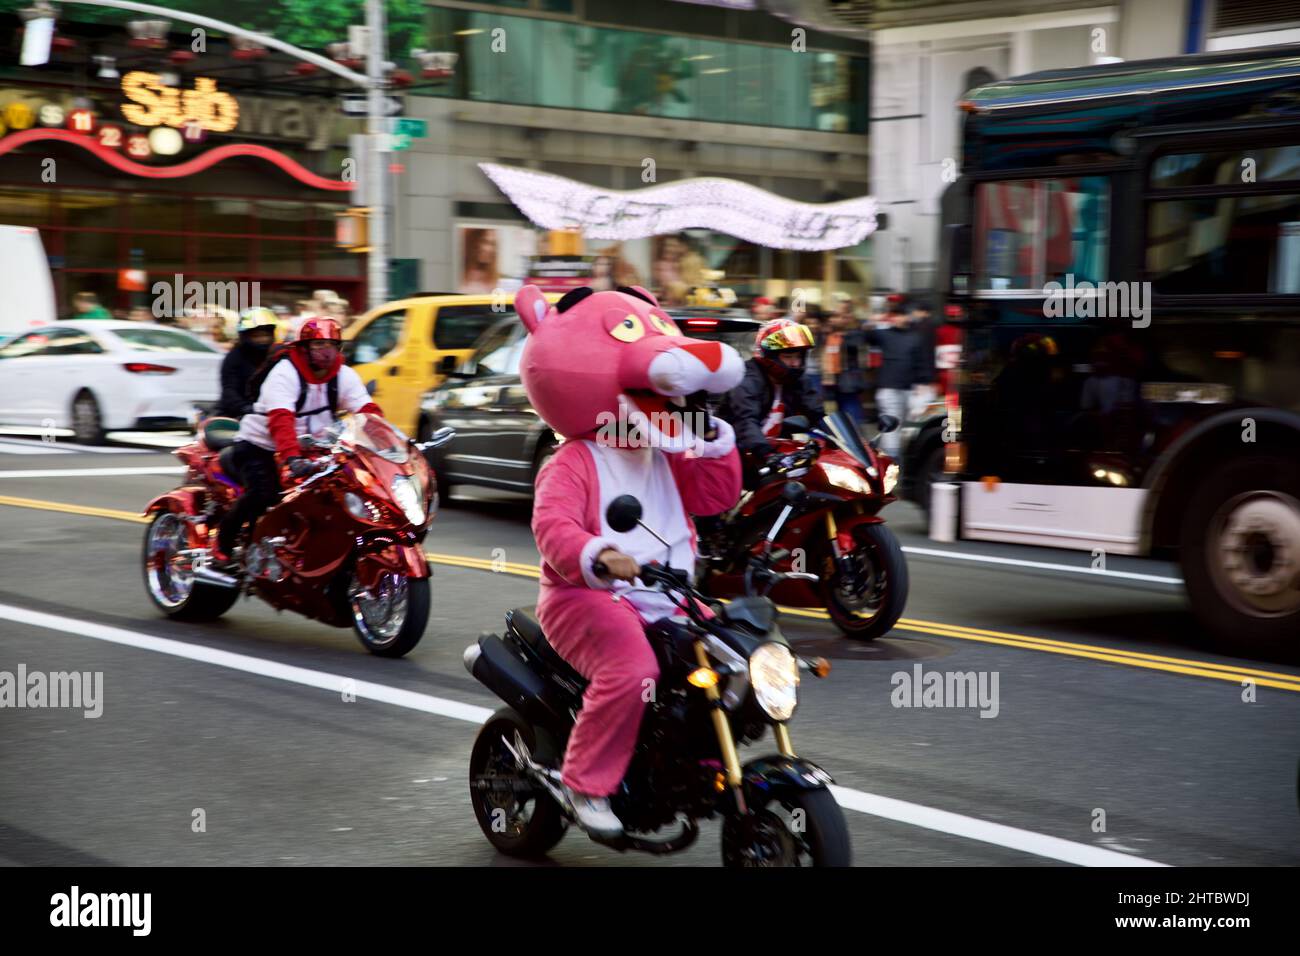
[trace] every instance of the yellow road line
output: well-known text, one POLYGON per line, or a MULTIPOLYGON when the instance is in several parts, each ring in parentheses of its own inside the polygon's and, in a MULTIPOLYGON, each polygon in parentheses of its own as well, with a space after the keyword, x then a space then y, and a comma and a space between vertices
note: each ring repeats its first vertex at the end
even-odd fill
MULTIPOLYGON (((1300 675, 1104 647, 903 617, 895 627, 899 630, 1012 647, 1236 683, 1249 680, 1257 685, 1300 692, 1300 675)), ((147 523, 148 517, 135 512, 0 495, 0 505, 4 505, 142 523, 147 523)), ((540 577, 537 565, 426 551, 426 557, 436 564, 502 573, 534 579, 540 577)), ((780 607, 784 615, 820 620, 830 620, 826 611, 802 608, 780 607)))

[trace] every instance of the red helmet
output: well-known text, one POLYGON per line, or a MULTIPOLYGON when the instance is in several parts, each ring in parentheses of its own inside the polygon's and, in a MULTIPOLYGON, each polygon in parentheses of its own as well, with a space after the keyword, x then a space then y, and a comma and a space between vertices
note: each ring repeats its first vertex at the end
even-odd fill
POLYGON ((309 340, 328 340, 341 341, 342 337, 341 327, 335 319, 325 317, 315 316, 306 320, 300 327, 297 338, 298 342, 305 342, 309 340))
POLYGON ((778 353, 788 351, 804 354, 814 346, 813 334, 808 327, 790 318, 780 318, 763 324, 756 335, 754 353, 759 362, 774 380, 780 381, 797 376, 800 370, 790 368, 782 363, 778 357, 778 353))

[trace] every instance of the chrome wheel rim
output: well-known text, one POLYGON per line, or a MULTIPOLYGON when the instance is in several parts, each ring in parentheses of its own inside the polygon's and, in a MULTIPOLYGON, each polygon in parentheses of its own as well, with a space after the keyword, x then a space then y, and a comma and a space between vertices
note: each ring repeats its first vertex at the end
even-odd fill
POLYGON ((180 607, 189 598, 193 585, 192 560, 183 554, 188 544, 185 524, 174 512, 158 516, 149 528, 146 544, 146 579, 151 596, 160 605, 169 609, 180 607))
POLYGON ((398 637, 406 620, 409 600, 409 584, 407 576, 386 572, 378 578, 373 591, 366 591, 355 584, 351 597, 351 606, 358 631, 367 642, 379 646, 390 643, 398 637))

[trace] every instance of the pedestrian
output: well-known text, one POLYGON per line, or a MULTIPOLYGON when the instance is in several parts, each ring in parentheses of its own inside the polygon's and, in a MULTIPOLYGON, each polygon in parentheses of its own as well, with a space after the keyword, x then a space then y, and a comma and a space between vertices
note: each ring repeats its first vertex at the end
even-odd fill
POLYGON ((845 412, 859 429, 864 418, 861 396, 866 384, 867 341, 855 316, 851 300, 842 300, 831 318, 832 328, 822 349, 822 387, 828 397, 833 397, 838 410, 845 412))
MULTIPOLYGON (((881 350, 881 366, 877 382, 876 396, 877 413, 893 415, 903 423, 909 419, 909 399, 915 385, 929 386, 933 381, 933 348, 924 331, 913 323, 912 313, 906 300, 892 305, 885 317, 884 326, 871 329, 864 333, 865 341, 881 350)), ((900 429, 882 435, 881 446, 884 453, 897 460, 900 448, 900 429)))
POLYGON ((100 304, 97 295, 93 292, 83 291, 75 294, 73 298, 74 317, 78 319, 101 320, 113 320, 112 314, 100 304))
POLYGON ((774 305, 771 299, 765 296, 759 296, 754 299, 751 304, 751 316, 756 322, 765 323, 777 317, 774 305))

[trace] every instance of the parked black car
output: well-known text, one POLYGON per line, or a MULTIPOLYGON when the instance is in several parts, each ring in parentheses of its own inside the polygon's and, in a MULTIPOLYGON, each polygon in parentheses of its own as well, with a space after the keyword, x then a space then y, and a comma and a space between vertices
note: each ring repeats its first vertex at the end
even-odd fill
MULTIPOLYGON (((422 442, 441 426, 452 426, 457 432, 453 441, 428 453, 428 461, 436 473, 440 499, 446 504, 451 489, 459 485, 475 485, 531 494, 537 472, 558 443, 558 438, 533 410, 520 379, 519 365, 526 337, 524 327, 512 310, 479 337, 473 356, 440 385, 422 397, 418 433, 422 442)), ((730 343, 745 358, 750 357, 759 324, 740 309, 666 309, 687 336, 730 343)))

